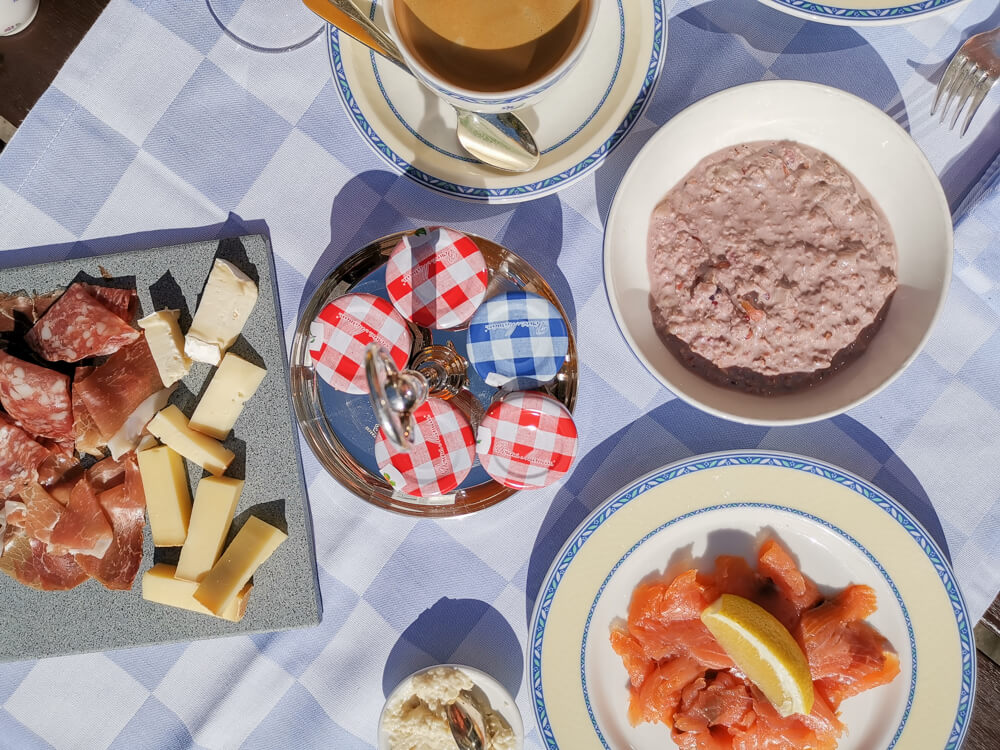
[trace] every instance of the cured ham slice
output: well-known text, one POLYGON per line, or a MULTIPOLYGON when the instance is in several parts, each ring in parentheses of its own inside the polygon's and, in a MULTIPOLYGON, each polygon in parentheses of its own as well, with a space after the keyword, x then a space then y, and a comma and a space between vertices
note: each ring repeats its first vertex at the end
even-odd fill
POLYGON ((92 488, 99 493, 125 482, 125 462, 117 460, 112 457, 108 457, 92 465, 87 471, 86 477, 92 488))
POLYGON ((60 554, 53 551, 44 543, 29 537, 23 529, 14 529, 10 526, 5 534, 3 553, 0 557, 0 570, 21 583, 34 588, 48 591, 71 589, 86 581, 89 577, 70 554, 60 554))
POLYGON ((76 450, 82 454, 87 454, 99 458, 103 455, 103 448, 106 441, 102 436, 100 430, 83 401, 75 385, 93 372, 94 368, 81 366, 77 368, 74 374, 74 385, 72 392, 73 427, 76 450))
POLYGON ((73 439, 73 419, 68 377, 53 370, 21 360, 4 351, 0 351, 0 402, 9 415, 22 427, 33 435, 58 440, 73 439))
POLYGON ((9 332, 15 330, 19 316, 32 321, 34 305, 32 296, 23 291, 8 293, 0 292, 0 333, 9 332))
POLYGON ((166 406, 170 397, 176 389, 176 384, 156 392, 143 401, 132 413, 114 435, 107 440, 107 447, 111 454, 112 458, 117 459, 136 448, 146 427, 156 414, 166 406))
POLYGON ((114 435, 136 408, 151 395, 164 387, 154 360, 144 337, 118 351, 89 375, 75 385, 76 391, 105 439, 114 435))
POLYGON ((128 324, 132 323, 138 303, 138 296, 135 289, 125 289, 84 283, 83 285, 88 292, 111 312, 128 324))
POLYGON ((145 522, 145 499, 136 459, 131 455, 124 461, 126 481, 100 493, 99 502, 110 520, 113 528, 113 541, 105 554, 101 558, 85 555, 77 555, 76 559, 81 568, 108 588, 114 590, 126 590, 131 589, 141 564, 144 526, 145 522))
POLYGON ((8 498, 16 495, 38 479, 38 466, 50 456, 50 451, 34 440, 30 435, 0 412, 0 498, 8 498))
POLYGON ((79 465, 79 460, 76 456, 73 449, 74 445, 73 441, 63 441, 57 442, 39 437, 38 442, 49 450, 49 457, 38 466, 38 480, 40 484, 47 486, 57 483, 65 477, 79 465))
POLYGON ((89 481, 84 477, 76 483, 70 495, 70 500, 61 515, 51 534, 51 544, 69 553, 92 555, 98 557, 103 556, 110 546, 113 538, 112 528, 89 481))
POLYGON ((64 510, 64 506, 55 499, 40 484, 32 484, 19 495, 25 506, 25 517, 22 525, 28 536, 46 544, 50 543, 52 532, 64 510))
POLYGON ((137 340, 141 334, 94 297, 81 282, 72 285, 46 312, 31 329, 25 337, 27 344, 46 360, 75 362, 89 357, 113 354, 122 347, 137 340))

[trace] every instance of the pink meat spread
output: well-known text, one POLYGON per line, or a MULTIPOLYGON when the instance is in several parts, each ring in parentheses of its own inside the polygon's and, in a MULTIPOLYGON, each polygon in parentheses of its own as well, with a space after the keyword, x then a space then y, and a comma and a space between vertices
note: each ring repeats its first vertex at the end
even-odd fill
POLYGON ((678 357, 710 379, 755 392, 772 393, 811 384, 859 355, 878 328, 896 288, 896 250, 889 224, 871 197, 841 165, 819 150, 789 141, 761 141, 729 147, 706 157, 667 194, 652 214, 648 237, 648 264, 651 282, 651 313, 660 336, 678 357))

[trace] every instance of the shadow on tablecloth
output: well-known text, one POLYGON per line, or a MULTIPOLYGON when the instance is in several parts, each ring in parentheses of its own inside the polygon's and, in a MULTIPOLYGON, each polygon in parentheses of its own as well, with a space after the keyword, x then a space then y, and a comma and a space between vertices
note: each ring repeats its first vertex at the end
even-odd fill
POLYGON ((787 428, 771 428, 739 424, 713 417, 675 398, 650 412, 608 438, 577 461, 577 465, 553 501, 541 527, 529 563, 526 585, 526 616, 529 626, 535 599, 547 572, 561 547, 577 527, 601 503, 638 478, 657 469, 693 455, 717 451, 761 448, 790 452, 822 460, 845 469, 869 481, 897 500, 928 530, 950 562, 950 556, 941 524, 926 492, 910 470, 882 439, 856 420, 845 415, 813 424, 787 428))
POLYGON ((383 692, 386 696, 408 675, 420 669, 446 663, 457 663, 476 668, 494 677, 515 697, 521 686, 524 658, 519 641, 511 626, 499 611, 485 602, 474 599, 453 599, 444 597, 422 613, 401 635, 390 652, 383 673, 383 692))

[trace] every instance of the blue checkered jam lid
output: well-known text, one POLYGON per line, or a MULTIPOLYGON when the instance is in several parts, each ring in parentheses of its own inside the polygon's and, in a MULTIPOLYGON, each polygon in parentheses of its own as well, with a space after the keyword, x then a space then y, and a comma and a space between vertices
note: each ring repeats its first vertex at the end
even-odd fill
POLYGON ((568 332, 565 322, 556 307, 543 297, 525 291, 511 291, 493 297, 482 304, 469 323, 467 357, 480 377, 490 386, 511 389, 526 389, 535 388, 552 380, 562 366, 568 351, 568 332))

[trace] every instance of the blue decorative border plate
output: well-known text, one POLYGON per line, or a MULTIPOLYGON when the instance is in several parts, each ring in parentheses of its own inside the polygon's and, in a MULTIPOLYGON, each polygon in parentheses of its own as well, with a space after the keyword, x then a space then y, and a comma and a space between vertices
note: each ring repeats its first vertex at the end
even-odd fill
MULTIPOLYGON (((601 505, 579 526, 556 557, 539 592, 531 622, 530 657, 530 675, 534 713, 545 747, 555 750, 559 747, 549 720, 542 688, 542 646, 549 613, 559 586, 568 568, 587 541, 603 523, 633 500, 665 482, 697 472, 732 466, 758 465, 802 471, 839 484, 878 506, 905 530, 931 562, 950 601, 959 636, 962 666, 961 684, 957 712, 944 750, 955 750, 960 747, 969 726, 976 683, 975 648, 968 612, 948 562, 929 533, 898 503, 873 485, 839 468, 808 458, 768 451, 718 453, 694 457, 653 472, 625 488, 601 505)), ((763 503, 740 502, 707 506, 668 520, 634 544, 622 557, 605 578, 589 610, 581 646, 580 667, 586 705, 594 730, 603 747, 611 750, 596 721, 590 702, 584 667, 584 657, 591 619, 597 603, 616 570, 644 543, 668 526, 700 514, 730 507, 752 507, 791 513, 826 527, 861 551, 879 571, 895 595, 906 622, 913 667, 905 711, 889 746, 895 747, 909 716, 915 692, 917 665, 916 647, 910 616, 896 586, 881 563, 851 535, 820 517, 796 509, 763 503)))
POLYGON ((941 11, 964 0, 928 0, 895 7, 858 9, 848 8, 805 0, 761 0, 766 4, 801 17, 808 18, 814 21, 847 25, 865 25, 899 23, 904 23, 927 14, 941 11))
MULTIPOLYGON (((617 0, 622 21, 622 39, 619 48, 619 66, 625 37, 623 2, 651 2, 653 13, 653 37, 650 57, 639 91, 624 118, 611 135, 593 152, 559 174, 515 186, 491 188, 454 183, 416 167, 397 154, 368 121, 352 90, 345 71, 337 30, 328 26, 328 46, 331 65, 338 92, 353 122, 362 136, 382 159, 397 171, 434 191, 467 200, 500 203, 534 199, 557 191, 595 170, 622 141, 646 108, 662 66, 666 28, 663 0, 617 0)), ((377 84, 388 106, 407 130, 423 143, 444 156, 475 164, 470 158, 449 153, 431 144, 415 132, 409 124, 403 121, 398 112, 386 96, 376 69, 377 84)), ((596 112, 568 138, 553 147, 560 146, 580 133, 589 121, 593 119, 596 112)), ((611 83, 613 87, 618 72, 617 68, 611 83)), ((609 92, 605 92, 601 105, 606 101, 609 92)), ((530 172, 524 176, 530 180, 530 172)))

